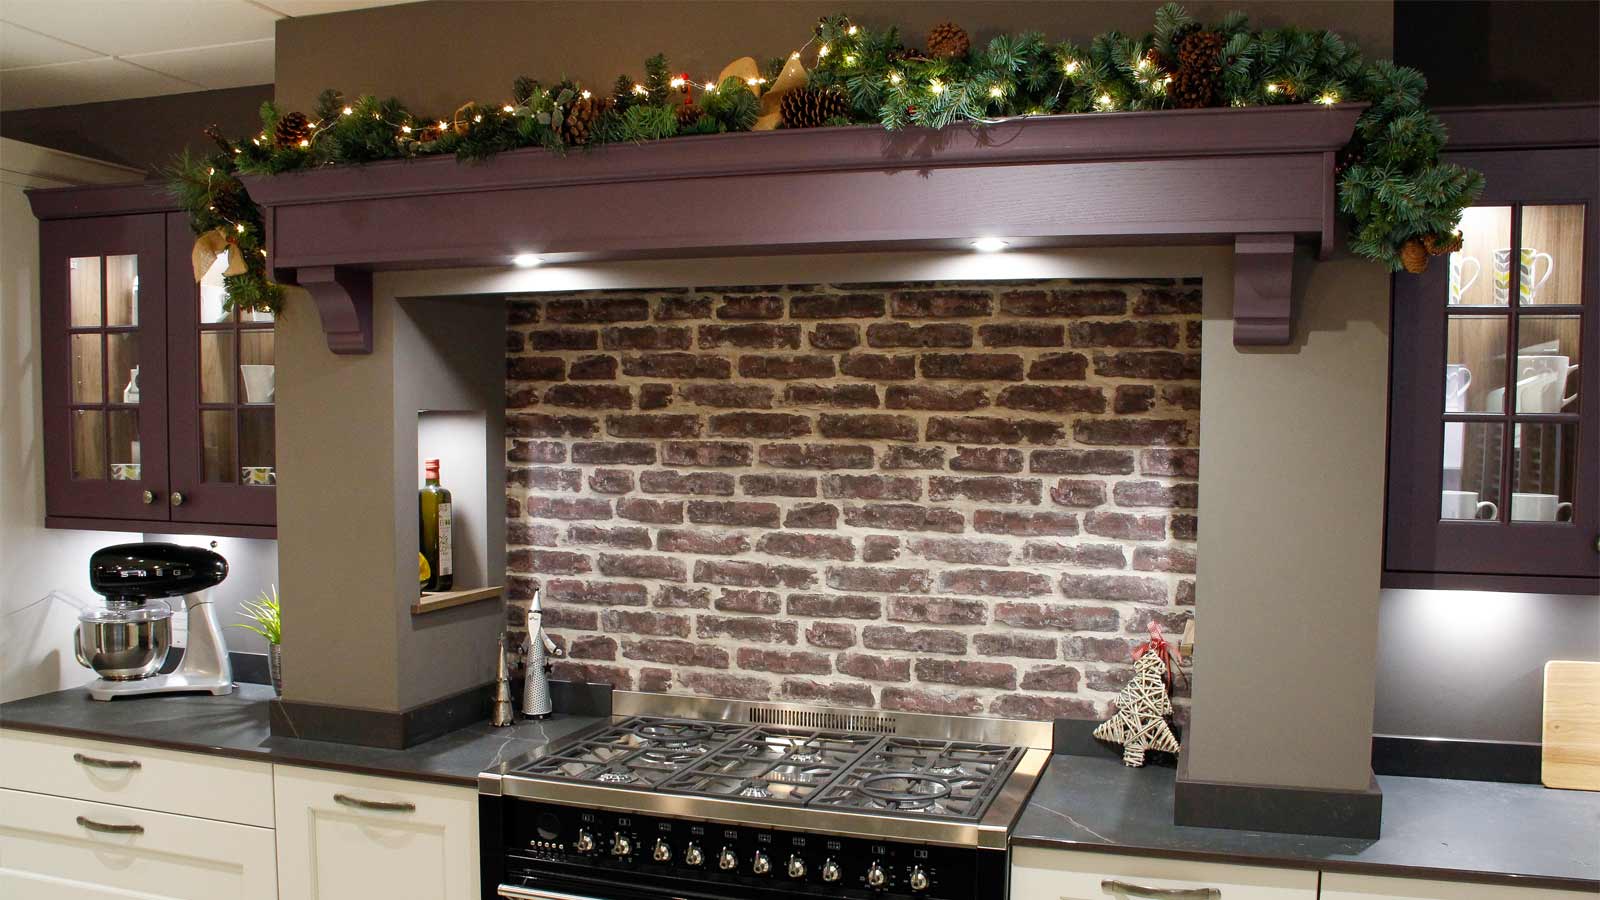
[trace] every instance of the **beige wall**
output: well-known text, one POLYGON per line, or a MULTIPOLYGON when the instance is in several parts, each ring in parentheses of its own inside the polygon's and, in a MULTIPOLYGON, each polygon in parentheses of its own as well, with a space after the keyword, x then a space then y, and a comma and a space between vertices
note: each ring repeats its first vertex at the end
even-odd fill
MULTIPOLYGON (((848 9, 855 20, 872 26, 902 25, 907 43, 920 43, 928 27, 945 19, 959 22, 979 41, 1000 33, 1037 29, 1053 40, 1085 40, 1110 28, 1141 34, 1150 30, 1157 2, 995 0, 991 2, 921 2, 798 0, 741 3, 694 0, 655 2, 616 0, 502 0, 435 0, 427 2, 278 21, 276 42, 276 98, 291 108, 308 109, 322 89, 333 86, 349 94, 374 93, 398 97, 419 113, 443 114, 469 99, 491 101, 506 97, 514 77, 525 74, 548 81, 567 76, 607 88, 619 72, 640 76, 644 58, 664 51, 674 68, 709 79, 733 58, 751 54, 759 60, 786 54, 807 41, 818 18, 848 9)), ((1392 51, 1392 2, 1337 0, 1243 2, 1190 2, 1187 8, 1204 20, 1217 20, 1232 9, 1244 10, 1262 27, 1294 26, 1335 28, 1373 57, 1388 57, 1392 51)))

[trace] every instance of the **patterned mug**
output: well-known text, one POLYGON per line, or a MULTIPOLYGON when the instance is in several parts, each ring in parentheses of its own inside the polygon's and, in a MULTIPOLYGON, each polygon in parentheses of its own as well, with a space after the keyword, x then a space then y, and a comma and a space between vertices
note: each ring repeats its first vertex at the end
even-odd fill
POLYGON ((247 466, 241 468, 241 483, 248 485, 269 486, 275 484, 276 477, 274 467, 268 466, 247 466))
MULTIPOLYGON (((1537 292, 1554 272, 1554 261, 1552 255, 1529 248, 1524 248, 1520 251, 1518 289, 1519 304, 1528 304, 1534 302, 1537 292), (1535 277, 1541 260, 1545 265, 1543 276, 1535 277)), ((1511 249, 1503 248, 1494 251, 1493 296, 1496 305, 1508 305, 1511 275, 1511 249)))
POLYGON ((1460 304, 1463 296, 1475 283, 1481 272, 1481 263, 1477 257, 1456 252, 1449 255, 1449 304, 1454 305, 1460 304))

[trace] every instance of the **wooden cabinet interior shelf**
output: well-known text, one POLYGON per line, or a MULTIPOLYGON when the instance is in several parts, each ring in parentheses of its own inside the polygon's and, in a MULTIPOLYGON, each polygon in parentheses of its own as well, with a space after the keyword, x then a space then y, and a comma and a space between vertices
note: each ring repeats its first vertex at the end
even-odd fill
POLYGON ((423 593, 418 600, 411 604, 412 615, 420 615, 466 605, 489 599, 499 598, 504 590, 499 586, 440 592, 423 593))

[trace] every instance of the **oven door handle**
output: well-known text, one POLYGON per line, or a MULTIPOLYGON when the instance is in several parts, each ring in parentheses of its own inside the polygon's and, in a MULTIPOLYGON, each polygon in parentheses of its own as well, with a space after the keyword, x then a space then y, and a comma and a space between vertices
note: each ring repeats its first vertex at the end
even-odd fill
POLYGON ((604 898, 527 888, 501 884, 498 888, 498 896, 507 900, 604 900, 604 898))

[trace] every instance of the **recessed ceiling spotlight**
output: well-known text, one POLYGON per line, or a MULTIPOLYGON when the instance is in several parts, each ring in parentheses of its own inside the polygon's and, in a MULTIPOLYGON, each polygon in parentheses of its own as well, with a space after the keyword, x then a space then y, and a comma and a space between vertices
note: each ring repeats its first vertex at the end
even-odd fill
POLYGON ((1002 251, 1008 246, 1008 242, 997 237, 983 237, 973 241, 971 246, 976 250, 980 252, 990 253, 1002 251))
POLYGON ((517 254, 512 258, 512 262, 516 267, 523 268, 531 268, 540 265, 541 261, 540 257, 534 254, 529 253, 517 254))

